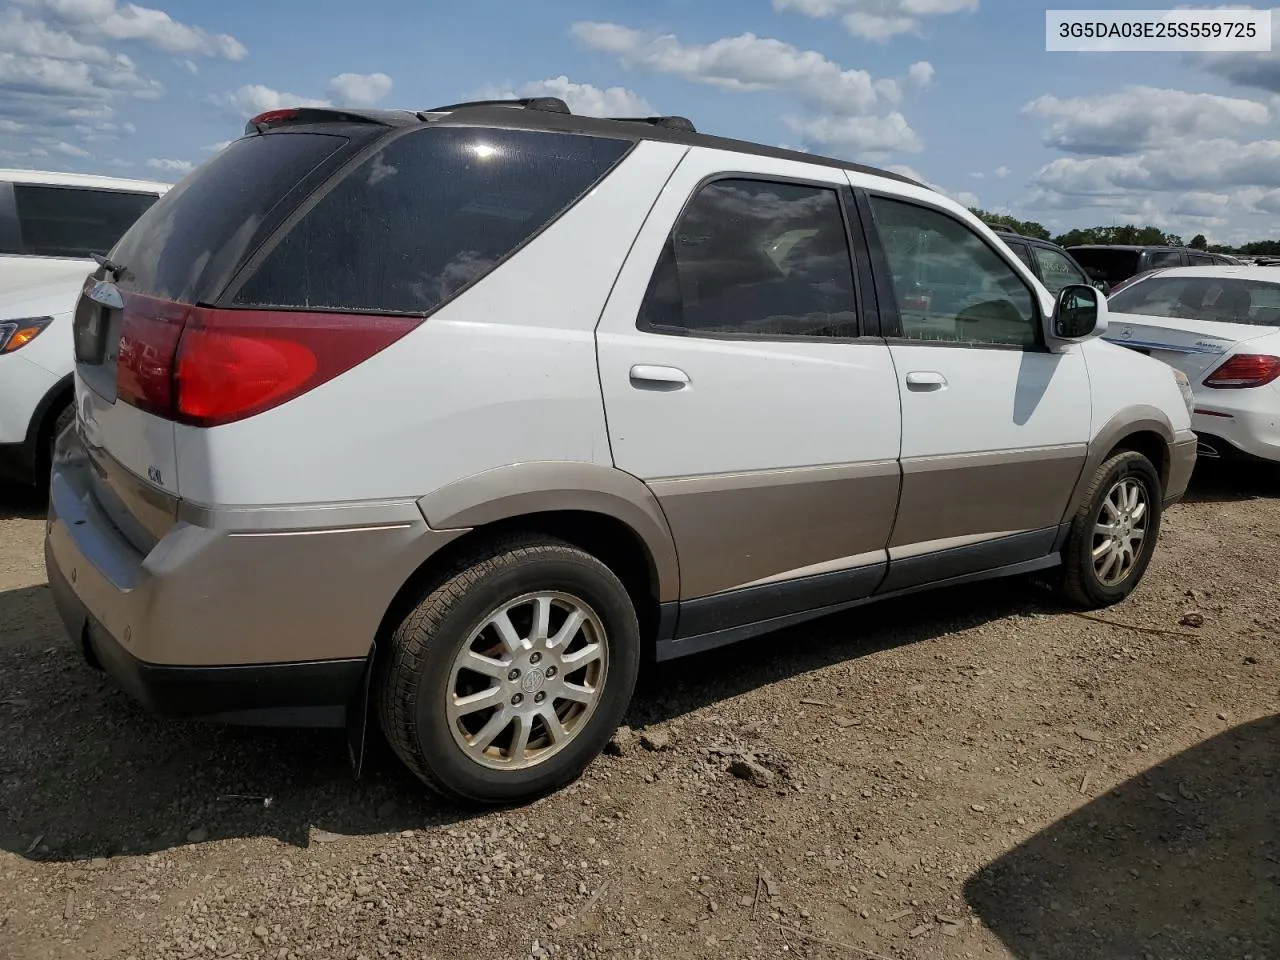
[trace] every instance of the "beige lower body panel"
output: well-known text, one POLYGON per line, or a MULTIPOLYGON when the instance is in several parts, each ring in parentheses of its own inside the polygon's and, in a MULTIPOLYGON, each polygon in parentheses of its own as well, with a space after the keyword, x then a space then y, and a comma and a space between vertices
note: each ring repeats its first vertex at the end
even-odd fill
POLYGON ((1086 444, 922 458, 903 460, 901 501, 889 546, 891 550, 932 542, 986 537, 1052 527, 1059 524, 1077 482, 1087 454, 1086 444))
POLYGON ((867 562, 869 554, 883 554, 896 514, 901 471, 896 460, 660 480, 649 483, 665 514, 678 552, 682 599, 696 598, 772 581, 809 576, 867 562))

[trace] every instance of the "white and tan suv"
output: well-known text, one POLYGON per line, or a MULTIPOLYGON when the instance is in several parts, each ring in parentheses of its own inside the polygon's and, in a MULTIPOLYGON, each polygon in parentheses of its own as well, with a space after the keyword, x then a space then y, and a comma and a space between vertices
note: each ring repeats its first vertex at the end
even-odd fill
POLYGON ((1155 548, 1163 506, 1183 494, 1196 456, 1185 396, 1169 366, 1093 338, 1105 326, 1105 300, 1090 286, 1066 286, 1055 300, 993 234, 960 206, 912 181, 871 168, 698 134, 681 118, 622 121, 573 117, 559 100, 537 100, 398 112, 274 111, 251 120, 245 136, 184 179, 130 230, 85 289, 76 317, 76 426, 63 435, 54 469, 46 551, 50 582, 70 635, 135 697, 158 711, 242 722, 347 726, 358 757, 368 710, 405 763, 426 783, 458 799, 513 802, 566 784, 598 754, 625 712, 642 657, 676 658, 885 597, 997 576, 1056 570, 1068 598, 1091 608, 1121 600, 1141 578, 1155 548))

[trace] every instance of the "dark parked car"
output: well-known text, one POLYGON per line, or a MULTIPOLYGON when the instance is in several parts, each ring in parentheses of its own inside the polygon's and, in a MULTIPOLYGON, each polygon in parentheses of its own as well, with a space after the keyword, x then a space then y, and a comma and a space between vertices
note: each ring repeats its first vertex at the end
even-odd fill
POLYGON ((1066 249, 1088 273, 1092 279, 1104 281, 1112 287, 1132 277, 1156 268, 1187 266, 1240 265, 1239 261, 1227 255, 1210 253, 1186 247, 1126 245, 1078 245, 1066 249))
POLYGON ((1015 233, 1009 230, 997 229, 996 233, 1033 272, 1050 291, 1056 295, 1064 286, 1071 284, 1090 284, 1107 293, 1109 285, 1094 279, 1065 249, 1048 241, 1015 233))

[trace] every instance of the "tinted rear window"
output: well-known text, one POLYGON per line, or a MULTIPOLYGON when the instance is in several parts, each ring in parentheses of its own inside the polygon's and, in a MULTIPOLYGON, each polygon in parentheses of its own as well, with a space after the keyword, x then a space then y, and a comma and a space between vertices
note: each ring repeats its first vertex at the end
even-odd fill
POLYGON ((1134 250, 1085 248, 1074 247, 1067 250, 1077 262, 1094 280, 1103 280, 1110 284, 1115 284, 1134 275, 1138 270, 1139 252, 1134 250))
POLYGON ((127 270, 123 283, 137 292, 183 302, 195 302, 216 296, 260 239, 261 227, 274 208, 310 173, 348 141, 344 137, 314 134, 292 133, 250 137, 235 142, 175 186, 128 231, 111 256, 127 270))
POLYGON ((95 253, 106 254, 143 213, 157 201, 157 194, 25 184, 14 184, 13 190, 18 219, 20 243, 14 248, 2 252, 40 256, 87 258, 95 253))
POLYGON ((459 127, 425 127, 394 138, 343 178, 291 229, 233 297, 241 305, 399 313, 427 313, 490 271, 580 197, 626 153, 630 141, 545 132, 459 127))

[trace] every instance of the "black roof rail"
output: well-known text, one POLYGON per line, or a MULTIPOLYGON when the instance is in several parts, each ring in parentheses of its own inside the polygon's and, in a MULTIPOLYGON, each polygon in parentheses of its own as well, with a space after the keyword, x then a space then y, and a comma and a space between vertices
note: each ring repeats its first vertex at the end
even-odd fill
POLYGON ((620 122, 630 122, 643 123, 654 126, 691 133, 697 133, 696 126, 688 119, 681 116, 654 116, 650 117, 613 117, 608 119, 620 122))
POLYGON ((564 99, 553 97, 531 97, 529 98, 501 99, 491 99, 459 102, 422 111, 420 113, 442 113, 467 108, 494 106, 518 107, 531 110, 570 115, 571 111, 564 99))

